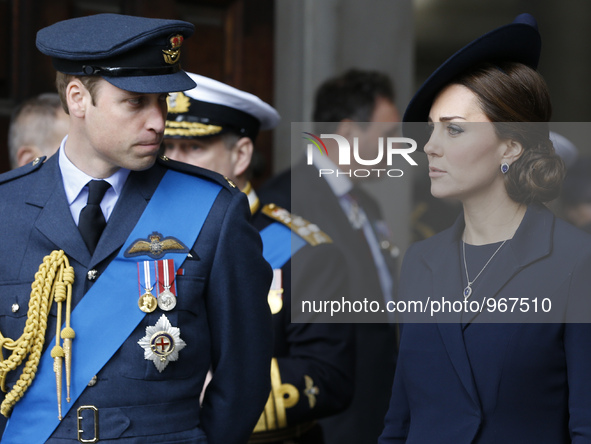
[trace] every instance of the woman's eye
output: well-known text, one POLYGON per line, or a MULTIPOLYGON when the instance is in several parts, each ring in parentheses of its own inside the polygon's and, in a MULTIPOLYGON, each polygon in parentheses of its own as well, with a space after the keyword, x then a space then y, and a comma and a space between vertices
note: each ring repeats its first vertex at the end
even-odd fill
POLYGON ((447 126, 448 133, 453 136, 453 135, 457 135, 464 132, 464 131, 460 126, 452 124, 451 124, 447 126))

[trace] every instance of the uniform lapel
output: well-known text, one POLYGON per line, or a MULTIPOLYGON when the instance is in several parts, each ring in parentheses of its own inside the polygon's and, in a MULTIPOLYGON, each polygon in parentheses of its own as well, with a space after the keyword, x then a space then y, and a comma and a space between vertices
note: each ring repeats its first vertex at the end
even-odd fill
POLYGON ((41 208, 40 213, 35 222, 35 227, 45 236, 68 256, 82 264, 87 264, 90 260, 90 255, 77 227, 74 222, 69 209, 57 160, 59 156, 55 155, 46 161, 37 174, 41 175, 37 183, 42 185, 32 189, 26 204, 41 208))
POLYGON ((123 244, 132 230, 148 203, 164 173, 164 169, 157 164, 149 170, 141 172, 131 172, 110 218, 92 257, 89 252, 71 215, 64 189, 63 183, 57 160, 59 156, 55 155, 50 158, 37 174, 43 175, 38 182, 43 185, 36 189, 32 189, 27 204, 39 207, 41 212, 35 223, 37 229, 68 256, 87 267, 91 268, 108 257, 119 249, 123 244))
MULTIPOLYGON (((145 209, 157 186, 162 177, 164 170, 157 164, 149 170, 136 172, 132 171, 129 176, 113 211, 97 245, 95 252, 91 260, 90 267, 92 267, 104 260, 117 251, 125 242, 145 209)), ((152 233, 145 233, 146 239, 152 233)))

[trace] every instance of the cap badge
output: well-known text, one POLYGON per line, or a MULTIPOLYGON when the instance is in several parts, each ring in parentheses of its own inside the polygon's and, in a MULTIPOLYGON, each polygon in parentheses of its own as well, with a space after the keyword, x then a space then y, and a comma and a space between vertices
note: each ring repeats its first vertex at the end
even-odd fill
POLYGON ((169 362, 178 360, 180 350, 181 350, 187 345, 180 337, 180 329, 172 326, 166 315, 163 314, 155 325, 146 327, 146 335, 137 342, 144 350, 144 358, 147 360, 152 360, 158 371, 161 372, 165 369, 169 362))
POLYGON ((185 113, 189 111, 190 103, 190 99, 185 95, 181 92, 174 93, 170 93, 167 99, 168 105, 168 113, 185 113))
POLYGON ((154 232, 148 236, 148 241, 141 239, 136 240, 127 250, 124 254, 125 257, 131 257, 143 255, 146 255, 154 259, 158 259, 165 255, 168 252, 184 253, 189 251, 187 247, 179 240, 173 237, 167 237, 163 238, 162 233, 154 232))
POLYGON ((168 64, 175 64, 179 61, 180 55, 180 49, 183 42, 183 36, 179 34, 170 37, 169 39, 170 45, 170 49, 166 50, 162 50, 165 62, 168 64))

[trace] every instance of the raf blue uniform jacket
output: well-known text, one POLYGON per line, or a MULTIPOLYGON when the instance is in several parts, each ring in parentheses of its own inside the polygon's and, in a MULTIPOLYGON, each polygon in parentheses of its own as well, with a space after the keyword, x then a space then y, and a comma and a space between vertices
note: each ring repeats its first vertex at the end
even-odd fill
MULTIPOLYGON (((514 237, 499 252, 475 284, 471 298, 528 298, 533 311, 532 298, 552 300, 552 316, 528 319, 549 319, 549 323, 516 323, 511 320, 520 318, 518 313, 489 313, 485 310, 454 323, 450 317, 434 317, 447 322, 404 324, 402 330, 398 364, 384 431, 378 443, 437 444, 477 443, 482 444, 558 444, 591 442, 591 327, 588 307, 591 297, 591 237, 557 218, 543 206, 530 206, 514 237), (584 323, 554 322, 559 319, 584 323)), ((414 245, 407 251, 401 274, 400 297, 407 300, 434 298, 452 300, 462 299, 464 269, 459 244, 464 225, 462 215, 452 228, 414 245)))
MULTIPOLYGON (((0 330, 5 337, 17 338, 23 333, 31 284, 44 256, 57 249, 63 249, 75 271, 73 290, 73 306, 95 282, 87 278, 88 270, 96 270, 99 276, 123 245, 168 168, 182 169, 218 183, 222 186, 188 258, 182 265, 183 274, 176 277, 177 307, 166 314, 172 326, 179 328, 186 347, 180 351, 178 361, 171 362, 160 374, 151 360, 144 359, 144 351, 137 343, 146 333, 146 327, 155 325, 163 312, 159 309, 147 315, 97 375, 97 384, 87 387, 53 434, 49 442, 77 442, 76 410, 79 405, 93 405, 98 408, 100 439, 116 439, 122 443, 186 443, 239 444, 247 441, 265 403, 269 389, 269 369, 272 350, 271 317, 266 298, 272 275, 270 268, 263 258, 260 236, 249 222, 249 210, 245 196, 216 174, 170 161, 159 161, 149 170, 131 172, 93 256, 89 254, 68 207, 56 155, 44 162, 0 175, 0 225, 5 234, 0 253, 0 330), (199 398, 205 377, 211 366, 215 375, 208 387, 201 408, 199 398), (15 302, 21 307, 15 314, 10 308, 15 302)), ((49 316, 46 343, 55 335, 55 305, 49 316)), ((109 323, 105 321, 104 330, 95 332, 109 340, 109 323)), ((9 374, 9 386, 21 374, 18 370, 9 374)), ((94 424, 82 425, 91 431, 90 438, 94 424)), ((139 255, 138 261, 150 259, 139 255)))

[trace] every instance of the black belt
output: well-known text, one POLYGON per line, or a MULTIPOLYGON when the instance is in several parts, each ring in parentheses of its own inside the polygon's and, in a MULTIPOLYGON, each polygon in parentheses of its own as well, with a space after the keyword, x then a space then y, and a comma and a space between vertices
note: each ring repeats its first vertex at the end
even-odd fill
POLYGON ((52 435, 52 438, 71 439, 90 443, 105 439, 115 439, 125 437, 146 436, 180 432, 192 429, 199 426, 199 400, 194 399, 175 403, 103 408, 89 405, 72 408, 68 414, 61 422, 52 435))

